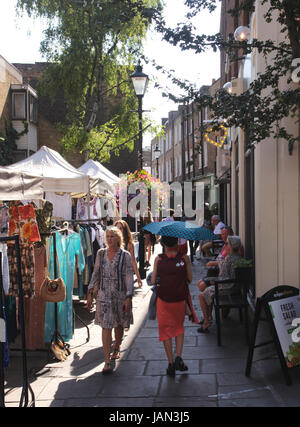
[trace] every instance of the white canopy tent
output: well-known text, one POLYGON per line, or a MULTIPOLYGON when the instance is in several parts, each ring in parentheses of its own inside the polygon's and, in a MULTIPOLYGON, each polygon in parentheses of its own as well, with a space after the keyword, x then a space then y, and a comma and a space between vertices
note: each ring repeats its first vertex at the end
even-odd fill
POLYGON ((114 184, 120 182, 120 178, 119 178, 102 165, 100 162, 90 159, 80 167, 79 166, 78 170, 92 177, 100 179, 109 183, 110 184, 114 184))
POLYGON ((37 176, 23 172, 14 171, 9 170, 4 167, 0 167, 0 200, 4 201, 15 200, 39 199, 43 198, 43 177, 37 176))
POLYGON ((9 172, 14 172, 17 174, 25 173, 29 174, 33 174, 43 178, 43 191, 74 193, 89 193, 89 177, 85 173, 81 172, 75 168, 69 163, 57 152, 43 145, 36 153, 25 159, 14 164, 5 167, 3 168, 9 172))
POLYGON ((114 218, 116 219, 119 218, 118 211, 116 205, 116 195, 117 185, 120 181, 120 179, 101 164, 100 162, 90 159, 77 170, 86 174, 90 177, 90 195, 97 195, 105 199, 111 203, 110 205, 115 212, 114 218))
POLYGON ((90 191, 91 189, 91 193, 98 194, 102 194, 108 191, 108 193, 113 194, 115 193, 115 184, 118 184, 120 182, 120 178, 119 178, 102 165, 100 162, 90 159, 79 168, 78 167, 78 171, 86 174, 94 180, 91 184, 90 191))

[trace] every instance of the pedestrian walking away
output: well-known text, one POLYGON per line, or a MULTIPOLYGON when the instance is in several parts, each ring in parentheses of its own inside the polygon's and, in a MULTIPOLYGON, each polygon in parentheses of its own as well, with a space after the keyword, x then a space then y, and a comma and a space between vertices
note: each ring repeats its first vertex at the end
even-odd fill
POLYGON ((133 239, 129 226, 126 221, 120 219, 120 220, 115 221, 114 226, 118 227, 122 233, 123 237, 124 245, 124 249, 128 251, 130 253, 132 261, 133 268, 137 279, 138 285, 141 288, 143 284, 139 273, 137 264, 134 251, 134 246, 133 239))
POLYGON ((130 253, 123 249, 123 236, 120 230, 116 227, 109 227, 105 233, 107 249, 100 249, 97 254, 93 274, 89 286, 87 304, 87 308, 91 311, 93 298, 96 298, 96 303, 95 324, 102 326, 102 339, 105 364, 102 371, 104 374, 113 372, 111 360, 116 359, 120 357, 120 347, 124 332, 124 328, 128 328, 133 322, 132 312, 133 278, 133 268, 130 253), (112 329, 114 329, 115 337, 115 342, 112 354, 110 354, 112 343, 112 329))
POLYGON ((157 288, 157 316, 159 331, 159 340, 163 342, 168 362, 167 375, 174 376, 176 370, 183 371, 189 370, 182 359, 182 355, 184 340, 184 322, 185 316, 187 313, 192 321, 198 322, 192 307, 189 292, 188 285, 192 280, 191 264, 188 256, 178 253, 178 239, 174 237, 162 236, 162 242, 165 247, 165 253, 158 255, 155 259, 151 282, 154 285, 158 283, 157 288), (176 357, 174 362, 173 358, 172 339, 175 338, 176 350, 176 357))
MULTIPOLYGON (((150 267, 151 251, 152 248, 151 233, 147 231, 144 231, 144 237, 145 243, 144 241, 145 259, 146 259, 145 263, 145 267, 148 268, 150 267)), ((150 210, 148 209, 146 213, 143 216, 143 224, 144 226, 148 224, 153 222, 153 218, 150 210)))

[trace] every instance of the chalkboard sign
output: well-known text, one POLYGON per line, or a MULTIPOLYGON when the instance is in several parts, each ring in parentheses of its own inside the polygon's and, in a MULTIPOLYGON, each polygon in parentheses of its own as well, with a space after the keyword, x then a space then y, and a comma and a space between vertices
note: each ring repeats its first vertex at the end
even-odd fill
POLYGON ((299 319, 300 323, 300 296, 296 295, 291 297, 269 302, 269 306, 276 331, 287 366, 289 368, 295 367, 300 365, 300 344, 293 341, 293 332, 296 327, 292 325, 293 319, 299 319))
POLYGON ((295 340, 295 332, 297 325, 296 319, 300 319, 300 296, 299 289, 291 286, 279 286, 270 290, 260 298, 257 299, 255 311, 254 326, 248 354, 246 370, 246 376, 250 376, 251 367, 253 359, 254 349, 272 343, 274 343, 279 359, 282 370, 287 384, 291 385, 291 379, 288 370, 293 367, 300 366, 300 343, 295 340), (268 322, 272 338, 272 341, 256 344, 256 338, 259 322, 262 320, 268 322))

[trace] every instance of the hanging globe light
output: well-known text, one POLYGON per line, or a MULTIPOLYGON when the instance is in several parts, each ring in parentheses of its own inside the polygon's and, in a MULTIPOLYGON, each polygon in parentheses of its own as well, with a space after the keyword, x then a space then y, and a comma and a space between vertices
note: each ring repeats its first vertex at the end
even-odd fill
POLYGON ((230 94, 232 93, 232 83, 230 82, 228 82, 223 85, 223 89, 230 94))
POLYGON ((248 27, 244 26, 240 26, 235 30, 234 34, 234 38, 236 41, 240 41, 240 42, 244 41, 248 41, 250 39, 251 33, 250 29, 248 27))

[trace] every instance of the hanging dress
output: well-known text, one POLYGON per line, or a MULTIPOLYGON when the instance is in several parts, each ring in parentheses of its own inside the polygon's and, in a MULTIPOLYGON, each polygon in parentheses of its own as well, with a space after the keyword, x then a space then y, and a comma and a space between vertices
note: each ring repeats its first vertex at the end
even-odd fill
MULTIPOLYGON (((21 261, 21 269, 23 293, 25 298, 31 298, 34 294, 34 271, 35 267, 34 256, 34 247, 33 243, 41 241, 38 225, 36 219, 35 210, 33 204, 30 204, 22 206, 13 204, 8 208, 9 218, 9 236, 19 235, 19 242, 21 261)), ((8 294, 17 297, 19 293, 18 284, 17 255, 16 245, 10 242, 8 244, 7 252, 9 265, 10 283, 8 294)))
MULTIPOLYGON (((58 303, 58 330, 66 342, 67 341, 71 340, 73 335, 73 306, 72 301, 74 278, 74 273, 76 262, 76 255, 78 255, 78 266, 79 274, 84 269, 85 263, 84 256, 81 245, 80 237, 78 233, 72 233, 67 236, 60 234, 58 230, 55 234, 56 236, 56 244, 57 256, 59 263, 59 268, 66 287, 66 297, 65 301, 58 303)), ((54 303, 47 303, 45 321, 45 342, 51 342, 55 326, 54 303)), ((53 240, 52 238, 49 266, 50 277, 54 279, 53 268, 53 240)))
POLYGON ((40 289, 45 277, 45 269, 47 266, 46 245, 42 245, 42 246, 34 248, 35 266, 35 270, 34 293, 34 297, 29 299, 24 300, 25 333, 26 337, 26 346, 27 350, 38 350, 44 348, 44 323, 46 304, 44 300, 40 296, 40 289))

